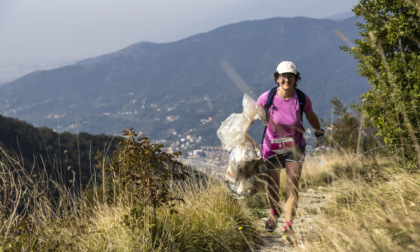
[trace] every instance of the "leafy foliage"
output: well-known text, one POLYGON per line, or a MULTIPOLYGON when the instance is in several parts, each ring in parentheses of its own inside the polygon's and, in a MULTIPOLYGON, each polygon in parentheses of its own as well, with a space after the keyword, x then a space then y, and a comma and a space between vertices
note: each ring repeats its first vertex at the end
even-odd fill
POLYGON ((378 133, 382 136, 390 151, 402 155, 409 164, 418 166, 420 151, 418 140, 420 133, 418 112, 419 110, 420 90, 420 21, 419 2, 412 0, 398 0, 394 1, 382 0, 361 0, 353 10, 357 17, 363 17, 364 21, 357 24, 360 30, 361 39, 356 40, 357 47, 343 48, 359 60, 359 73, 368 79, 373 88, 363 95, 364 101, 361 107, 378 129, 378 133))
MULTIPOLYGON (((136 220, 142 217, 144 211, 147 206, 151 206, 155 214, 157 208, 166 205, 173 211, 175 205, 174 200, 182 201, 182 199, 173 197, 170 188, 170 182, 174 180, 183 180, 189 175, 185 170, 184 165, 175 159, 183 153, 179 152, 171 154, 161 151, 163 145, 153 143, 143 134, 139 136, 132 130, 123 130, 123 138, 119 141, 117 150, 115 152, 108 171, 113 175, 117 190, 115 197, 120 199, 129 197, 128 200, 133 200, 136 207, 131 211, 131 215, 126 217, 136 220)), ((133 223, 128 219, 127 224, 133 223)), ((156 221, 156 214, 153 219, 156 221)))

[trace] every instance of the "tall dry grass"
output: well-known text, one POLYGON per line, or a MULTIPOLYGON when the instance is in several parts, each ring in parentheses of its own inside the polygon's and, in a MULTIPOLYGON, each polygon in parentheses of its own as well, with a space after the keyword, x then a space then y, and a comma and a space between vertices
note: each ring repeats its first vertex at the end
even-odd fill
MULTIPOLYGON (((177 251, 181 250, 194 251, 242 251, 251 249, 259 238, 254 219, 243 202, 235 200, 227 194, 225 186, 220 180, 199 178, 194 176, 180 184, 175 182, 171 186, 172 193, 183 198, 184 202, 178 202, 175 207, 176 213, 171 212, 169 208, 158 208, 156 214, 157 218, 155 224, 153 212, 149 209, 139 213, 134 200, 126 200, 122 197, 112 203, 103 200, 103 193, 98 191, 99 185, 93 186, 90 192, 78 192, 67 188, 61 183, 50 178, 54 177, 44 171, 26 171, 20 163, 3 152, 0 164, 0 251, 48 251, 52 250, 65 251, 177 251)), ((117 186, 111 182, 107 186, 117 186)))
MULTIPOLYGON (((366 157, 350 153, 342 153, 333 155, 324 156, 325 160, 322 164, 324 171, 320 174, 328 174, 328 179, 331 196, 321 212, 313 228, 314 232, 310 233, 310 237, 305 237, 308 242, 304 243, 303 250, 320 251, 418 251, 420 247, 420 174, 411 170, 407 171, 405 167, 401 167, 397 157, 374 156, 366 157)), ((310 184, 316 176, 307 174, 308 178, 303 182, 310 184)), ((319 168, 314 166, 313 170, 319 168)))
MULTIPOLYGON (((177 202, 175 207, 176 213, 171 213, 170 208, 159 208, 156 213, 157 219, 156 224, 151 209, 139 213, 135 201, 123 197, 110 203, 103 200, 104 196, 100 185, 93 186, 90 192, 80 192, 64 187, 62 183, 53 180, 54 176, 44 171, 26 171, 18 161, 3 152, 0 164, 0 251, 45 251, 49 250, 72 251, 248 251, 259 247, 261 230, 258 219, 266 215, 267 204, 263 192, 243 201, 237 201, 228 195, 224 184, 219 180, 193 176, 187 181, 171 184, 171 192, 177 197, 183 198, 184 202, 177 202)), ((324 201, 322 208, 312 212, 302 208, 297 216, 304 220, 295 227, 306 231, 299 233, 298 249, 305 251, 415 251, 420 247, 420 187, 420 173, 402 168, 396 157, 365 156, 343 153, 327 153, 307 158, 301 180, 301 191, 320 190, 330 195, 324 201), (304 219, 315 215, 314 221, 309 222, 304 219)), ((281 190, 284 191, 285 180, 282 175, 281 190)), ((111 181, 106 187, 117 186, 111 181)))

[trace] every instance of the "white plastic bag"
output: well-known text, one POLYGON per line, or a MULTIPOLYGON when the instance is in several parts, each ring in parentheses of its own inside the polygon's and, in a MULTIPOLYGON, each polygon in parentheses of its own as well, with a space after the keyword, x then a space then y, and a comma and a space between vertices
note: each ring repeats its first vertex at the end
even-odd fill
POLYGON ((240 114, 231 114, 221 125, 217 134, 222 143, 222 147, 230 152, 228 169, 226 173, 225 179, 228 189, 235 198, 243 198, 248 197, 264 189, 265 182, 263 178, 265 166, 263 162, 260 148, 258 144, 247 132, 254 120, 261 119, 264 115, 264 111, 252 98, 245 94, 243 100, 243 112, 240 114))
POLYGON ((244 95, 242 103, 243 107, 243 111, 241 114, 235 113, 231 114, 221 125, 217 132, 217 137, 221 140, 222 144, 222 148, 231 151, 234 146, 242 146, 247 144, 246 135, 247 131, 255 120, 263 118, 265 115, 264 111, 249 95, 245 94, 244 95))

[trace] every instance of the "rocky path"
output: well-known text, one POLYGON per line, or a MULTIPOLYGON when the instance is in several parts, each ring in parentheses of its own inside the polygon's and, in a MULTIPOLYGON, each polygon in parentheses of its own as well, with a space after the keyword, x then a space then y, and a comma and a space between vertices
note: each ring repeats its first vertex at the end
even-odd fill
POLYGON ((331 193, 327 188, 320 187, 316 190, 311 189, 306 192, 300 192, 299 197, 300 197, 298 210, 295 219, 293 227, 297 238, 297 245, 292 245, 282 239, 282 226, 284 222, 284 215, 279 218, 278 226, 275 232, 269 233, 264 230, 264 226, 266 218, 261 219, 259 226, 264 242, 261 246, 254 249, 253 251, 263 252, 300 251, 305 248, 304 241, 307 242, 310 238, 310 233, 315 233, 313 226, 314 221, 318 218, 318 214, 322 211, 323 205, 329 201, 331 193))

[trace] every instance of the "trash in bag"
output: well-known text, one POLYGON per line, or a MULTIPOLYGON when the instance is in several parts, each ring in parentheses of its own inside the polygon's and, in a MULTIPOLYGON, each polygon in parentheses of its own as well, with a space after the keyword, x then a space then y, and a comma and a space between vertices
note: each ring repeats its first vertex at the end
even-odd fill
POLYGON ((254 120, 263 118, 265 112, 252 98, 245 94, 243 98, 243 111, 241 114, 233 113, 223 122, 217 132, 218 137, 222 143, 222 148, 229 151, 229 163, 225 178, 225 181, 228 189, 235 198, 246 198, 264 189, 265 185, 264 172, 265 168, 260 148, 258 144, 247 132, 254 120))

